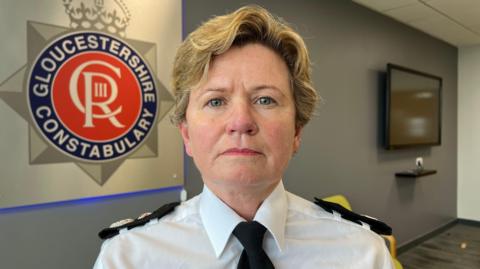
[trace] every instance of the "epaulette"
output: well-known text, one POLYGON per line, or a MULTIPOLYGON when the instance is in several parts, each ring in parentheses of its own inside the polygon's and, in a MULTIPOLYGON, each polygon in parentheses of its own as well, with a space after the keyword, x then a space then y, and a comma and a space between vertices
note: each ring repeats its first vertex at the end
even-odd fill
POLYGON ((119 234, 121 230, 125 229, 129 230, 136 227, 142 226, 154 219, 159 219, 173 211, 180 203, 178 202, 174 202, 172 203, 166 204, 161 207, 150 214, 150 213, 143 214, 138 218, 134 220, 132 219, 128 219, 117 222, 111 225, 111 226, 100 231, 98 235, 101 239, 107 239, 115 236, 119 234))
POLYGON ((391 235, 392 231, 391 227, 384 223, 376 219, 363 215, 358 214, 347 209, 339 204, 331 202, 325 201, 321 199, 315 197, 315 204, 321 207, 325 210, 330 213, 337 212, 343 218, 352 222, 362 225, 363 222, 369 225, 371 230, 378 234, 383 235, 391 235))

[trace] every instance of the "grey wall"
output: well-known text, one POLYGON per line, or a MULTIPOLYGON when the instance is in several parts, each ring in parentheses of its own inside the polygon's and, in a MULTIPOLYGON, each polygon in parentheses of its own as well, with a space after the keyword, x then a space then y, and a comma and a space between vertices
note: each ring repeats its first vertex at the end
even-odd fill
MULTIPOLYGON (((391 224, 400 243, 405 243, 444 224, 456 216, 456 206, 457 86, 457 52, 456 48, 366 9, 346 0, 314 1, 259 1, 255 2, 288 20, 305 38, 314 63, 313 77, 318 90, 325 102, 318 111, 318 115, 304 131, 302 148, 292 162, 285 176, 285 184, 289 190, 306 198, 342 193, 349 197, 356 211, 381 218, 391 224), (379 145, 378 110, 380 82, 380 74, 388 61, 442 76, 444 80, 442 145, 437 147, 396 151, 384 151, 379 145), (437 175, 411 180, 394 177, 394 172, 412 167, 416 156, 424 156, 426 167, 439 170, 437 175)), ((99 229, 117 219, 135 216, 144 211, 153 209, 168 201, 178 200, 178 191, 172 191, 81 203, 70 203, 0 212, 0 268, 59 268, 84 269, 92 266, 101 242, 95 237, 99 229)), ((221 14, 239 7, 245 1, 206 1, 184 0, 184 26, 186 34, 200 23, 215 14, 221 14)), ((191 160, 186 158, 186 183, 190 197, 201 190, 200 178, 191 160)))
POLYGON ((99 230, 117 220, 136 217, 143 212, 154 210, 165 203, 178 200, 178 191, 165 191, 167 192, 145 194, 134 197, 111 198, 106 200, 96 200, 61 204, 0 211, 0 269, 29 269, 33 268, 44 269, 81 269, 92 268, 100 247, 101 241, 97 236, 99 230))
MULTIPOLYGON (((326 0, 268 1, 251 1, 262 6, 289 22, 304 36, 313 61, 313 78, 318 91, 324 100, 315 117, 305 130, 300 151, 292 161, 284 179, 287 189, 307 199, 342 193, 349 198, 355 211, 377 217, 389 223, 393 228, 399 244, 404 244, 456 218, 457 184, 457 119, 457 49, 452 46, 349 1, 339 0, 326 0), (382 75, 388 62, 394 63, 441 76, 444 84, 442 106, 442 146, 389 151, 382 149, 379 123, 379 97, 382 86, 382 75), (416 156, 422 156, 427 168, 439 170, 436 175, 415 179, 395 178, 394 172, 413 168, 416 156)), ((184 0, 184 27, 186 34, 212 16, 234 10, 249 1, 233 1, 211 0, 206 1, 184 0)), ((190 160, 188 167, 190 181, 200 182, 198 173, 190 160)), ((196 193, 200 190, 202 184, 192 184, 190 190, 196 193)))

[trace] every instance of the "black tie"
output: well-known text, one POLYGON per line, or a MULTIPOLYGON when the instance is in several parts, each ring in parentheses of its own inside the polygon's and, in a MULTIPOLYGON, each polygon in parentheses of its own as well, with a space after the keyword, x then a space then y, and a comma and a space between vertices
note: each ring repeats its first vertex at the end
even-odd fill
POLYGON ((263 225, 255 221, 251 222, 242 222, 237 225, 234 230, 233 233, 244 247, 243 251, 240 258, 237 269, 274 269, 273 265, 269 258, 263 249, 262 245, 264 236, 266 229, 263 225))

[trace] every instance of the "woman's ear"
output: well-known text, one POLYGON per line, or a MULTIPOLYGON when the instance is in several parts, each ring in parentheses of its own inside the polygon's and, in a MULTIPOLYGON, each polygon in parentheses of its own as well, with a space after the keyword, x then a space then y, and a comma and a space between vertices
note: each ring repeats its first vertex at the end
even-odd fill
POLYGON ((190 145, 190 140, 188 130, 188 124, 185 122, 187 121, 183 121, 178 125, 184 144, 186 153, 190 156, 192 157, 192 155, 190 145))
POLYGON ((301 142, 301 136, 303 128, 301 127, 297 127, 295 131, 294 141, 293 144, 293 153, 296 153, 298 150, 300 146, 301 142))

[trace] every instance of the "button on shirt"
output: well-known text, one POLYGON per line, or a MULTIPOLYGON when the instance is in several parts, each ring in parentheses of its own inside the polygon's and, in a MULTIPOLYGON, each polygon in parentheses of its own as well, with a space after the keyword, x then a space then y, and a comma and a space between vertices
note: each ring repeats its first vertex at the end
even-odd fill
MULTIPOLYGON (((123 232, 103 243, 99 256, 93 269, 154 269, 163 268, 174 269, 178 268, 211 269, 236 269, 243 247, 231 233, 239 222, 245 221, 215 195, 205 186, 201 194, 179 205, 173 212, 159 220, 153 220, 144 226, 123 232)), ((339 215, 328 213, 316 205, 284 190, 281 182, 261 205, 253 219, 267 227, 264 242, 264 249, 277 269, 306 268, 323 268, 388 269, 392 268, 390 255, 382 238, 367 228, 342 219, 339 215)))

